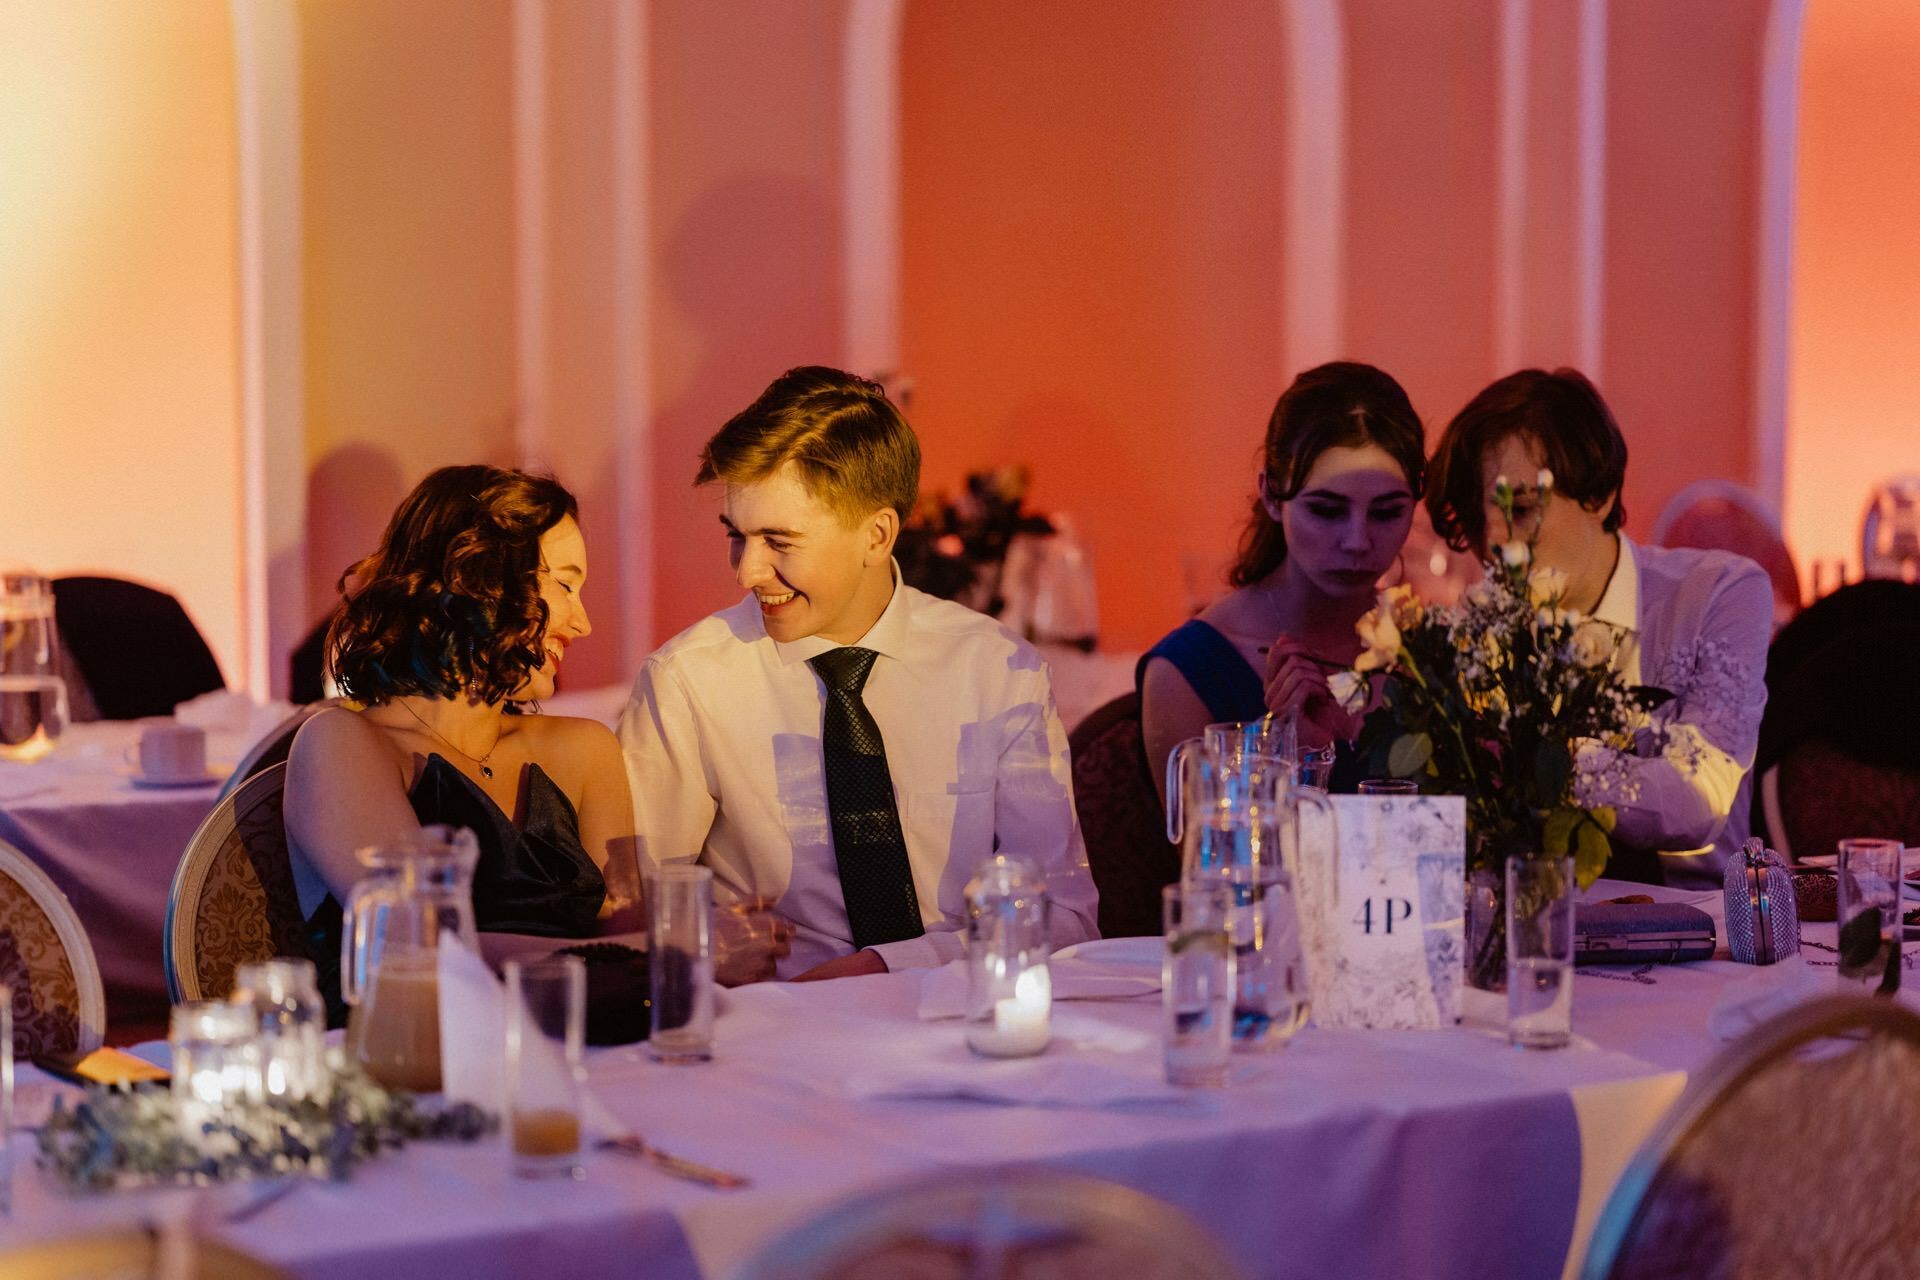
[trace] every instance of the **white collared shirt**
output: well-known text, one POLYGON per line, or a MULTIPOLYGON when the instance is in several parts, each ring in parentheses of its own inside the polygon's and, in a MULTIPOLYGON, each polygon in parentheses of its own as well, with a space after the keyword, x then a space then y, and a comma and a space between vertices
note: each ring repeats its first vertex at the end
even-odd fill
MULTIPOLYGON (((862 695, 882 734, 926 935, 874 947, 891 969, 940 965, 963 954, 966 886, 981 859, 999 849, 1036 863, 1048 882, 1055 947, 1097 936, 1096 897, 1073 804, 1067 737, 1053 700, 1049 670, 1035 649, 989 617, 901 584, 897 580, 890 604, 858 645, 879 653, 862 695)), ((696 860, 713 868, 717 904, 767 895, 796 927, 791 955, 778 966, 783 979, 854 950, 833 849, 821 743, 825 688, 807 660, 838 645, 819 636, 782 644, 767 636, 757 602, 753 595, 701 621, 664 644, 643 664, 618 730, 632 786, 642 855, 653 864, 696 860)))
POLYGON ((1725 553, 1639 546, 1622 534, 1617 568, 1592 616, 1636 634, 1622 666, 1629 683, 1661 686, 1676 697, 1650 718, 1660 730, 1658 753, 1632 760, 1635 796, 1615 798, 1618 837, 1633 846, 1660 850, 1669 884, 1718 884, 1726 859, 1747 836, 1749 779, 1765 697, 1765 655, 1771 632, 1772 591, 1763 571, 1745 559, 1725 553))

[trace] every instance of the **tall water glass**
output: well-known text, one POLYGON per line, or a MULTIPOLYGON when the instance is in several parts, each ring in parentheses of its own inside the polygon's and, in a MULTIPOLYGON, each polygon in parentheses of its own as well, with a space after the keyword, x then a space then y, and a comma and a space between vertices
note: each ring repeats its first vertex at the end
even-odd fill
POLYGON ((66 685, 57 670, 53 595, 50 582, 38 574, 16 569, 0 569, 0 761, 33 761, 48 754, 63 731, 68 715, 66 685))
POLYGON ((1574 866, 1571 857, 1511 858, 1506 864, 1507 989, 1509 1037, 1514 1044, 1530 1048, 1562 1048, 1570 1042, 1574 935, 1574 866))
POLYGON ((652 1015, 649 1049, 657 1060, 672 1063, 705 1062, 712 1058, 713 1003, 712 912, 712 874, 709 868, 685 864, 670 864, 655 869, 651 885, 651 973, 652 1015))
POLYGON ((1232 1039, 1235 986, 1235 957, 1231 943, 1232 891, 1226 883, 1210 879, 1176 883, 1163 889, 1164 950, 1163 955, 1163 1003, 1166 1015, 1165 1071, 1168 1082, 1180 1086, 1218 1086, 1226 1084, 1232 1039))
POLYGON ((279 958, 240 965, 231 1001, 252 1011, 260 1058, 254 1101, 323 1097, 328 1091, 324 1038, 327 1012, 318 991, 315 966, 306 959, 279 958))
POLYGON ((583 1061, 585 1029, 586 969, 579 956, 553 956, 531 961, 509 960, 505 967, 507 994, 507 1090, 514 1173, 521 1177, 583 1177, 581 1130, 585 1075, 583 1061))
POLYGON ((1837 970, 1843 986, 1859 991, 1892 995, 1900 988, 1903 928, 1900 919, 1902 842, 1883 839, 1851 839, 1838 842, 1837 877, 1837 918, 1839 925, 1839 959, 1837 970))

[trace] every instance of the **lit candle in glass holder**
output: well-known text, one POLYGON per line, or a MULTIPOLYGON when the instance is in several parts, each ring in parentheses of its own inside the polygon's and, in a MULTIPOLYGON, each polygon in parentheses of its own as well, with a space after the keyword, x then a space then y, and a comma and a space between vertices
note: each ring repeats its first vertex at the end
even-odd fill
POLYGON ((1043 1052, 1050 1040, 1051 981, 1047 966, 1049 905, 1044 881, 1029 864, 1002 854, 986 859, 966 889, 968 924, 969 993, 966 1029, 967 1043, 978 1054, 995 1057, 1031 1056, 1043 1052))
POLYGON ((318 993, 316 971, 311 961, 281 958, 242 965, 237 972, 232 1002, 249 1012, 258 1038, 259 1070, 255 1077, 258 1087, 251 1101, 294 1100, 328 1093, 324 1043, 325 1007, 318 993))
POLYGON ((208 1123, 218 1117, 229 1107, 240 1105, 259 1093, 260 1063, 257 1026, 251 1008, 226 1002, 202 1001, 175 1006, 171 1014, 169 1041, 172 1052, 172 1088, 183 1136, 198 1141, 208 1123))

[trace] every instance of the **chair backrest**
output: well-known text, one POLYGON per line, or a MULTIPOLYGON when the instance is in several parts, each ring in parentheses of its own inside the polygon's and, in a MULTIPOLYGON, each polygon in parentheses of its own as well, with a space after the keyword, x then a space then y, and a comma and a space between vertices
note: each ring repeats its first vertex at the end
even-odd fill
POLYGON ((173 1001, 223 998, 231 991, 237 967, 246 962, 306 954, 302 939, 303 925, 292 873, 282 809, 286 767, 283 762, 263 769, 219 802, 190 839, 170 888, 163 941, 169 991, 173 1001))
POLYGON ((332 699, 298 707, 288 716, 248 749, 222 786, 218 799, 224 799, 245 782, 272 765, 286 763, 294 738, 306 721, 323 709, 340 704, 340 699, 332 699))
POLYGON ((103 718, 119 720, 171 714, 177 704, 225 686, 216 659, 180 603, 168 593, 123 579, 80 576, 53 580, 57 627, 103 718))
POLYGON ((1800 1006, 1761 1026, 1724 1050, 1695 1079, 1630 1162, 1600 1215, 1581 1272, 1582 1280, 1636 1280, 1644 1276, 1776 1280, 1811 1276, 1900 1277, 1911 1275, 1920 1252, 1920 1215, 1914 1212, 1920 1177, 1920 1087, 1920 1016, 1889 1000, 1839 995, 1800 1006))
POLYGON ((877 1280, 903 1276, 932 1280, 1006 1280, 1020 1276, 1045 1276, 1068 1280, 1238 1280, 1246 1274, 1200 1226, 1172 1206, 1132 1189, 1080 1175, 1000 1168, 941 1173, 903 1187, 894 1186, 850 1200, 780 1235, 740 1273, 739 1280, 877 1280))
POLYGON ((1824 739, 1801 742, 1760 779, 1757 802, 1770 845, 1790 859, 1833 854, 1839 840, 1860 837, 1894 838, 1909 846, 1920 846, 1920 770, 1861 761, 1824 739))
POLYGON ((1804 597, 1794 561, 1782 535, 1779 517, 1756 494, 1742 486, 1723 480, 1702 480, 1686 486, 1667 502, 1654 524, 1650 538, 1654 545, 1729 551, 1757 562, 1767 573, 1774 588, 1776 629, 1791 619, 1800 608, 1804 597))
POLYGON ((1092 875, 1099 893, 1098 922, 1102 936, 1143 936, 1161 933, 1161 888, 1179 878, 1180 852, 1165 836, 1166 821, 1157 782, 1146 766, 1138 692, 1128 692, 1096 709, 1071 731, 1070 744, 1075 799, 1092 875))
POLYGON ((79 918, 66 897, 38 866, 12 845, 0 841, 0 983, 12 988, 15 1051, 22 1057, 78 1055, 90 1052, 103 1044, 105 1028, 105 993, 97 961, 79 918))

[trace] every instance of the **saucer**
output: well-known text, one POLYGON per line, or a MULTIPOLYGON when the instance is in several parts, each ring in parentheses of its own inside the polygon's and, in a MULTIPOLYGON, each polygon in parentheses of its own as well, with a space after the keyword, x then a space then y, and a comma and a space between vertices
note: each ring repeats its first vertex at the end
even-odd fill
POLYGON ((163 790, 196 788, 221 785, 226 779, 226 772, 210 769, 202 775, 152 776, 130 771, 126 776, 133 786, 140 789, 163 790))
POLYGON ((1075 960, 1116 967, 1150 969, 1157 972, 1161 968, 1164 940, 1159 936, 1094 939, 1071 945, 1053 953, 1052 958, 1058 960, 1075 960))

